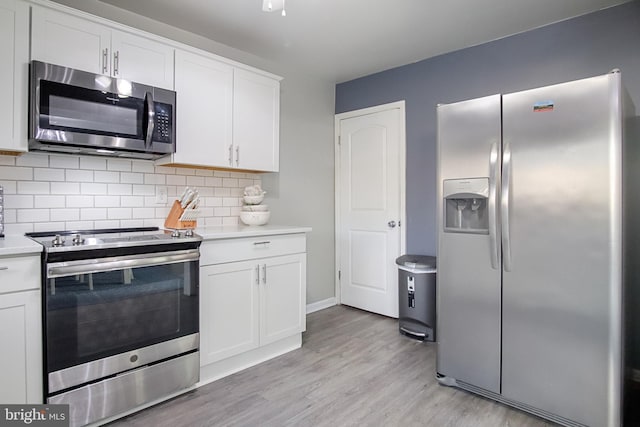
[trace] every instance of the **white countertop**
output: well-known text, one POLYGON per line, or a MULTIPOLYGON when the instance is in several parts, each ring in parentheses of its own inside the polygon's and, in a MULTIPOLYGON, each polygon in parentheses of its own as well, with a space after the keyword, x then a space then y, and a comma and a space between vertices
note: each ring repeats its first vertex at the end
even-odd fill
POLYGON ((295 226, 288 226, 268 225, 256 226, 237 225, 233 226, 224 226, 202 227, 196 228, 194 231, 206 240, 225 239, 232 238, 251 237, 273 235, 283 234, 304 233, 313 231, 311 227, 295 226))
POLYGON ((24 236, 14 235, 15 236, 10 235, 0 239, 0 256, 9 256, 31 254, 37 254, 42 252, 43 248, 41 245, 30 239, 24 236))

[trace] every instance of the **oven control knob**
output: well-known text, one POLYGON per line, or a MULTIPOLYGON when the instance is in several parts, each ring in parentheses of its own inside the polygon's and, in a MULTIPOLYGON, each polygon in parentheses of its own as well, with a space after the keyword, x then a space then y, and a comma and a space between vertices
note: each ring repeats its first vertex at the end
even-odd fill
POLYGON ((185 233, 185 237, 193 237, 194 235, 193 229, 187 229, 185 233))
POLYGON ((174 229, 171 235, 171 237, 177 238, 181 237, 181 234, 179 230, 175 229, 175 231, 174 229))
POLYGON ((82 235, 79 234, 77 234, 73 236, 72 242, 74 246, 83 245, 85 241, 85 239, 80 236, 82 235))
POLYGON ((65 244, 65 240, 61 237, 63 236, 57 234, 53 240, 51 242, 54 247, 62 246, 65 244))

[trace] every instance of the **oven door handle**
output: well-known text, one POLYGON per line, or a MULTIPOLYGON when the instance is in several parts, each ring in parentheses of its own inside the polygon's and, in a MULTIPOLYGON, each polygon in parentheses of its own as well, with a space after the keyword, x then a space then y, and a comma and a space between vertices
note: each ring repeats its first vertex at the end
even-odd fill
POLYGON ((186 250, 156 253, 130 255, 114 257, 54 263, 47 264, 47 279, 79 274, 84 274, 104 272, 125 269, 170 264, 179 263, 199 260, 199 249, 186 250))

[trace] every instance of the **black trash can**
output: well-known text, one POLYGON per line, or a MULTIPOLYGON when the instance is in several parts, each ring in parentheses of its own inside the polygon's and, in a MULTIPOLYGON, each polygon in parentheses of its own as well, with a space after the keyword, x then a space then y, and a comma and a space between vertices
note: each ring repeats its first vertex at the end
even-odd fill
POLYGON ((399 293, 399 328, 400 332, 410 337, 422 340, 435 341, 436 323, 436 257, 419 255, 404 255, 396 259, 399 271, 398 289, 399 293))

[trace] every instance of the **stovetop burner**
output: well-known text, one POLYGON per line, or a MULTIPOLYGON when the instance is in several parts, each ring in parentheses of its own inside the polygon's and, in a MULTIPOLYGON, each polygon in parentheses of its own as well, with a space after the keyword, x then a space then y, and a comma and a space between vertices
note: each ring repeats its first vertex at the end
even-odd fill
POLYGON ((88 230, 38 232, 26 233, 26 236, 43 245, 46 252, 57 252, 79 250, 104 249, 125 247, 200 241, 203 239, 191 230, 161 230, 157 227, 138 227, 134 228, 100 229, 88 230))

